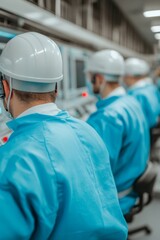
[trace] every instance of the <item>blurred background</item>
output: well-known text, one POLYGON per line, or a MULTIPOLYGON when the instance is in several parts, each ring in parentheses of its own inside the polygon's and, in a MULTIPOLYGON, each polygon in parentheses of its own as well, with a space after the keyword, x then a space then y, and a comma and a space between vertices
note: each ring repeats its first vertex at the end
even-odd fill
MULTIPOLYGON (((29 31, 35 31, 46 35, 54 39, 60 48, 64 63, 64 79, 58 87, 58 96, 57 103, 60 108, 68 110, 75 117, 85 120, 95 109, 95 97, 89 93, 87 86, 87 77, 84 72, 87 59, 95 51, 107 48, 119 51, 125 58, 130 57, 137 57, 145 60, 150 64, 151 68, 150 77, 160 90, 160 0, 64 0, 0 0, 0 54, 8 41, 17 35, 29 31)), ((160 215, 160 203, 159 199, 160 193, 160 181, 158 180, 154 191, 155 199, 142 213, 137 215, 136 219, 131 226, 138 226, 143 223, 151 226, 152 232, 149 236, 142 233, 132 238, 142 240, 140 239, 160 240, 160 229, 159 225, 160 215)), ((10 133, 5 124, 7 119, 3 114, 3 108, 0 112, 0 145, 5 144, 10 133)), ((160 160, 160 130, 155 128, 156 141, 152 155, 153 160, 159 164, 160 160)))

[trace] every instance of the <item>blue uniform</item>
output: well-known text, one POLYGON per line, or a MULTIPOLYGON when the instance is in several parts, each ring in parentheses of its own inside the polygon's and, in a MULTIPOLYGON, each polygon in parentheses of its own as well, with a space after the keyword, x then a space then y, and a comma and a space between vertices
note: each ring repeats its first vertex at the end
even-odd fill
POLYGON ((129 94, 135 97, 139 102, 143 110, 145 116, 148 123, 149 128, 151 128, 155 126, 157 124, 159 116, 160 116, 160 94, 158 89, 154 84, 150 83, 147 83, 142 86, 138 86, 138 85, 128 90, 128 94, 129 94))
POLYGON ((14 130, 7 144, 0 148, 0 239, 13 240, 27 239, 42 240, 48 239, 53 240, 125 240, 127 236, 127 227, 118 203, 115 186, 110 167, 109 158, 105 146, 96 132, 84 122, 71 118, 66 112, 62 111, 54 116, 39 114, 33 114, 21 117, 9 122, 9 127, 14 130))
MULTIPOLYGON (((104 141, 109 152, 110 158, 111 166, 117 189, 118 193, 121 194, 128 190, 133 184, 137 177, 141 175, 145 170, 149 154, 149 133, 145 119, 142 111, 140 107, 138 102, 132 97, 125 94, 123 95, 115 95, 100 101, 97 104, 97 111, 89 117, 88 122, 99 134, 104 141)), ((135 193, 131 192, 131 193, 119 198, 121 208, 124 214, 128 213, 135 203, 136 198, 135 193)))

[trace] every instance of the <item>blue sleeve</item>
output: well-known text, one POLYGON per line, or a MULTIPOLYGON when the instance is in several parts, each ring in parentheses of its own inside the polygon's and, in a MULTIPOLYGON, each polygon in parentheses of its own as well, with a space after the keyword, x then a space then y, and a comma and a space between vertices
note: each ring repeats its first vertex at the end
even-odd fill
MULTIPOLYGON (((44 160, 44 155, 39 154, 39 158, 25 154, 21 153, 22 158, 19 153, 20 149, 17 154, 17 150, 14 155, 7 159, 3 156, 1 160, 0 169, 0 239, 21 239, 25 240, 30 239, 35 239, 42 240, 47 239, 53 229, 57 215, 58 204, 56 178, 53 171, 48 162, 44 160)), ((0 152, 4 155, 4 151, 0 152)))
POLYGON ((104 117, 100 116, 102 117, 91 117, 87 120, 88 124, 89 124, 96 130, 103 140, 106 146, 109 153, 111 166, 113 173, 114 171, 114 169, 116 166, 119 156, 122 146, 123 135, 124 133, 124 128, 123 124, 120 119, 115 118, 117 117, 108 116, 104 117))
POLYGON ((148 123, 149 128, 153 127, 158 123, 158 119, 160 114, 160 95, 157 88, 153 85, 148 85, 144 88, 141 88, 134 91, 133 94, 136 97, 140 104, 142 108, 146 119, 148 123))
POLYGON ((19 194, 17 190, 11 183, 10 186, 0 186, 0 238, 3 239, 22 239, 26 240, 30 238, 34 229, 34 227, 35 221, 30 208, 25 199, 20 198, 19 194))
POLYGON ((141 105, 144 112, 144 114, 147 120, 148 124, 150 128, 154 126, 158 123, 159 108, 159 104, 157 104, 157 99, 154 97, 151 98, 153 99, 149 99, 145 96, 141 95, 137 95, 137 98, 141 105), (158 112, 157 109, 157 105, 158 107, 158 112))

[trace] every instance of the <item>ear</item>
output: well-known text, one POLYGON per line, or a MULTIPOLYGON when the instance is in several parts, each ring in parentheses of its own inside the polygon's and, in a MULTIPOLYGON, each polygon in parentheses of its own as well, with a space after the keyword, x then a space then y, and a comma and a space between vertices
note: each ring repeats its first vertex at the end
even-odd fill
POLYGON ((96 82, 97 80, 98 84, 102 84, 104 81, 104 76, 100 74, 96 74, 96 82))
POLYGON ((5 98, 8 99, 10 91, 9 83, 5 80, 2 80, 3 88, 4 88, 5 98))

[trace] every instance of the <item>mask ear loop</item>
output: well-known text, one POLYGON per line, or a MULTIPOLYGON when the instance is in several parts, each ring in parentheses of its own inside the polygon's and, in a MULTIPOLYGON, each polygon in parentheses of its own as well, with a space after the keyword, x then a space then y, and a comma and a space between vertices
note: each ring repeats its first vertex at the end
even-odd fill
POLYGON ((96 82, 96 75, 95 73, 92 77, 91 82, 93 84, 97 83, 96 82))
POLYGON ((10 102, 12 91, 12 85, 11 76, 9 79, 9 83, 10 91, 9 96, 7 102, 7 110, 9 113, 9 108, 10 102))
POLYGON ((56 82, 55 87, 55 92, 57 95, 58 89, 58 84, 56 82))

